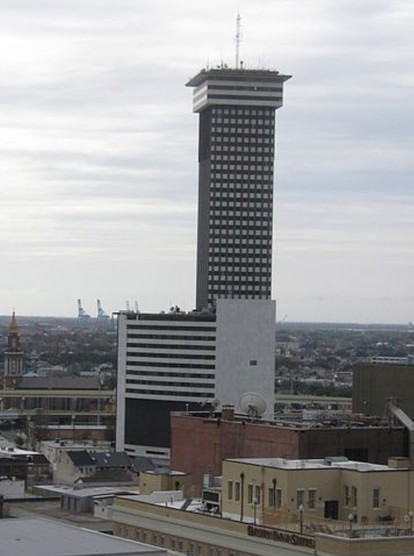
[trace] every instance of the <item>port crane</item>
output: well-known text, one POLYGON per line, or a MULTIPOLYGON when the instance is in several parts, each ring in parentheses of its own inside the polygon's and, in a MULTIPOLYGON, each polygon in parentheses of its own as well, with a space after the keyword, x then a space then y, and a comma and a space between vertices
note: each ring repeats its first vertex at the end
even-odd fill
POLYGON ((97 320, 103 322, 104 322, 108 321, 110 317, 109 316, 103 309, 102 306, 100 299, 97 299, 97 320))
POLYGON ((78 305, 78 320, 83 321, 89 320, 91 318, 90 316, 85 310, 82 306, 81 299, 78 299, 77 303, 78 305))

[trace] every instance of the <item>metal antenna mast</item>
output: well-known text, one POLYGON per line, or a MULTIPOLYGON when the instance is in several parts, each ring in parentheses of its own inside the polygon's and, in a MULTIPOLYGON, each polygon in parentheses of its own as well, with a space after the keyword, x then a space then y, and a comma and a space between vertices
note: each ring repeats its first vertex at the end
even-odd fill
POLYGON ((239 55, 240 51, 241 35, 241 20, 240 13, 238 13, 236 20, 236 32, 235 36, 236 50, 235 64, 237 70, 239 67, 239 55))

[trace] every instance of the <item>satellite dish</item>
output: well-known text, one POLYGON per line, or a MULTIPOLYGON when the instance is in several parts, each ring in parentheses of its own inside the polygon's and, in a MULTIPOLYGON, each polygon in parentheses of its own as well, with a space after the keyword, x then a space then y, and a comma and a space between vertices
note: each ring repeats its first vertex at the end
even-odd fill
POLYGON ((210 402, 213 409, 214 410, 215 410, 220 406, 221 402, 216 398, 214 399, 210 402))
POLYGON ((267 406, 265 399, 259 394, 254 392, 247 392, 240 397, 239 403, 241 410, 252 418, 262 416, 266 410, 267 406))

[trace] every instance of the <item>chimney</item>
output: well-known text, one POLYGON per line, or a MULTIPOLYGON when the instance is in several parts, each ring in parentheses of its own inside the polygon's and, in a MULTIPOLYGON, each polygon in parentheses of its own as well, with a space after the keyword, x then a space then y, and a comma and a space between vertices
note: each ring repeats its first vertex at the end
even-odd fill
POLYGON ((222 407, 222 411, 221 416, 222 420, 225 420, 230 421, 234 420, 235 411, 233 405, 227 405, 222 407))

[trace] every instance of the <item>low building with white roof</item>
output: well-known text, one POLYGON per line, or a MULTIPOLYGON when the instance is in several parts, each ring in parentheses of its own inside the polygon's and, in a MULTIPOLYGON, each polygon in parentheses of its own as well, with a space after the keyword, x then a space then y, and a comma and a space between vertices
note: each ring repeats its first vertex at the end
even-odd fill
POLYGON ((277 523, 291 521, 292 517, 311 521, 323 519, 349 521, 352 514, 352 522, 372 523, 400 519, 414 508, 414 470, 409 469, 409 460, 404 458, 390 458, 388 466, 363 462, 351 461, 344 457, 328 457, 324 459, 298 460, 290 460, 282 458, 260 458, 228 459, 223 462, 222 514, 229 517, 236 516, 252 520, 258 523, 277 523))
POLYGON ((192 500, 169 500, 151 496, 145 497, 120 496, 115 498, 113 510, 114 534, 198 556, 258 556, 314 554, 359 556, 374 553, 378 556, 390 556, 414 553, 413 517, 414 485, 414 470, 410 469, 408 459, 400 458, 390 459, 388 466, 351 461, 344 457, 329 457, 324 459, 306 460, 291 460, 280 458, 226 459, 223 464, 223 474, 213 490, 210 486, 205 489, 205 494, 218 494, 218 507, 212 505, 209 496, 203 496, 204 503, 192 500))

